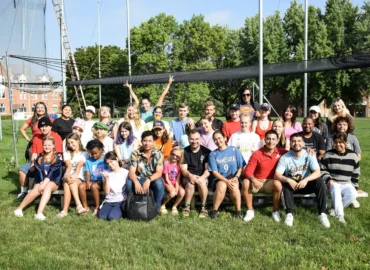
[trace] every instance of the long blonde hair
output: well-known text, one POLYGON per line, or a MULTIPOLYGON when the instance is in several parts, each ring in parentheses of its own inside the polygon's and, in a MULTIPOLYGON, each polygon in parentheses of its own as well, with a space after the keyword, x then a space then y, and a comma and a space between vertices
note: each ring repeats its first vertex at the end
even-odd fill
POLYGON ((127 109, 130 107, 133 107, 135 110, 134 120, 135 126, 137 129, 141 127, 141 121, 140 112, 138 108, 136 107, 135 103, 131 102, 128 105, 124 119, 124 121, 130 123, 130 120, 133 120, 128 117, 127 109))
POLYGON ((280 122, 282 125, 283 129, 280 135, 278 133, 279 137, 279 140, 285 148, 286 143, 286 139, 284 129, 284 121, 283 119, 279 117, 280 118, 275 119, 272 124, 272 130, 273 128, 273 127, 276 122, 280 122))
POLYGON ((350 113, 342 99, 338 98, 334 99, 330 107, 329 117, 328 115, 329 120, 333 121, 339 116, 345 116, 350 115, 350 113), (343 110, 341 115, 337 115, 334 109, 334 103, 335 103, 337 102, 342 106, 343 110))
POLYGON ((111 118, 111 109, 107 106, 102 106, 101 108, 100 106, 99 113, 99 122, 102 122, 101 109, 103 108, 107 108, 109 113, 109 116, 108 117, 110 122, 111 118))

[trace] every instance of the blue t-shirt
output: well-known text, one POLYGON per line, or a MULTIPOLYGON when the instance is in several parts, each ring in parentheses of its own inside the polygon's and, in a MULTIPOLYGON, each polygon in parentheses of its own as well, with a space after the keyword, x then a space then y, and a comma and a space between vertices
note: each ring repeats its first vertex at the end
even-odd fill
POLYGON ((234 176, 239 169, 246 165, 246 164, 242 155, 238 149, 229 145, 225 150, 219 150, 217 149, 211 152, 209 155, 208 167, 210 172, 216 171, 222 175, 222 176, 227 177, 231 175, 234 176))
POLYGON ((173 120, 170 122, 170 133, 171 131, 174 135, 174 139, 178 142, 180 141, 181 137, 181 136, 185 134, 185 125, 187 124, 188 120, 188 118, 182 121, 178 118, 173 120))
POLYGON ((153 112, 153 108, 151 108, 147 111, 143 110, 143 108, 140 108, 140 116, 142 120, 146 123, 153 121, 154 121, 153 112))
POLYGON ((291 151, 283 155, 280 159, 277 166, 276 171, 284 175, 297 181, 299 181, 310 175, 313 171, 319 169, 319 165, 315 155, 309 155, 306 150, 302 150, 303 152, 300 157, 295 157, 291 151))
POLYGON ((108 170, 108 166, 104 163, 104 158, 103 158, 96 160, 91 157, 87 159, 84 166, 84 170, 85 172, 88 171, 90 172, 90 180, 93 181, 102 181, 102 173, 104 170, 108 170))

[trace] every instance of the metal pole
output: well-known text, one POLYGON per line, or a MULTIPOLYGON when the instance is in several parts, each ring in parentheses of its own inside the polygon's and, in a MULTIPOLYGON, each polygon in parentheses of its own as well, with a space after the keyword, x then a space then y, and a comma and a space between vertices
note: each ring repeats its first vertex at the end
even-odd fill
MULTIPOLYGON (((305 28, 304 47, 304 53, 305 69, 307 69, 308 51, 308 0, 305 0, 305 28)), ((304 73, 304 94, 303 107, 304 117, 308 116, 307 115, 307 73, 304 73)))
MULTIPOLYGON (((101 77, 101 62, 100 45, 100 0, 98 0, 98 64, 99 80, 101 77)), ((99 84, 99 109, 102 105, 101 94, 101 84, 99 84)))
MULTIPOLYGON (((126 4, 127 20, 127 30, 128 46, 127 44, 128 52, 128 73, 130 77, 131 75, 131 57, 130 40, 130 26, 129 9, 129 0, 126 0, 126 4)), ((132 97, 130 93, 130 102, 132 102, 132 97)))
POLYGON ((259 103, 262 104, 263 102, 263 0, 259 0, 259 103))
POLYGON ((2 118, 0 113, 0 140, 2 141, 3 140, 2 131, 2 118))
POLYGON ((63 11, 64 5, 63 0, 60 0, 60 29, 61 55, 61 62, 62 78, 62 82, 63 100, 63 104, 66 104, 67 102, 67 96, 65 83, 66 79, 64 61, 65 63, 64 46, 64 42, 63 23, 63 11))
POLYGON ((15 161, 15 166, 18 167, 18 157, 16 145, 17 143, 17 131, 14 125, 14 121, 13 104, 13 95, 11 87, 10 74, 9 66, 8 61, 8 54, 6 51, 6 65, 8 84, 8 89, 9 97, 10 109, 12 126, 13 140, 14 151, 15 161))

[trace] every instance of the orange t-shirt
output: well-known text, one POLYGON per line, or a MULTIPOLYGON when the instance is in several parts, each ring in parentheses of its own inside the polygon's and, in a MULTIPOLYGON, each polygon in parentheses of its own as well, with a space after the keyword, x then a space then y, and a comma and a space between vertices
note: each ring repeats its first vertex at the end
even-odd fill
POLYGON ((159 138, 154 142, 154 146, 155 148, 163 153, 164 159, 165 159, 169 156, 172 149, 172 142, 173 141, 169 140, 164 144, 162 144, 161 138, 159 138))

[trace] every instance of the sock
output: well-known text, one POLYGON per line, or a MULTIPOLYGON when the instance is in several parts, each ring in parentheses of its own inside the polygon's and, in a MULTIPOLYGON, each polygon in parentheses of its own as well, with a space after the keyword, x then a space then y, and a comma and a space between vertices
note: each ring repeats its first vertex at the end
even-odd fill
POLYGON ((190 202, 185 202, 185 206, 190 206, 190 202))
POLYGON ((202 202, 202 208, 206 208, 206 202, 202 202))
POLYGON ((21 187, 21 191, 22 193, 26 193, 28 191, 28 187, 21 187))

